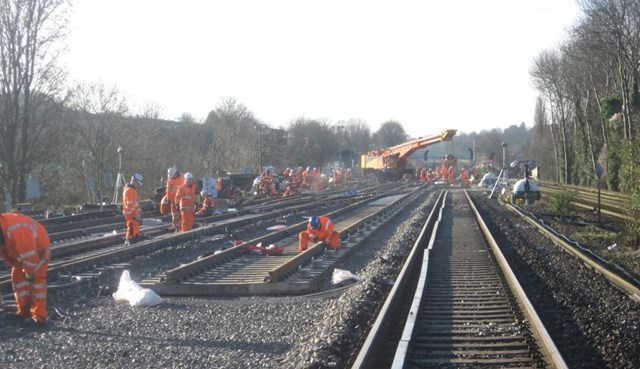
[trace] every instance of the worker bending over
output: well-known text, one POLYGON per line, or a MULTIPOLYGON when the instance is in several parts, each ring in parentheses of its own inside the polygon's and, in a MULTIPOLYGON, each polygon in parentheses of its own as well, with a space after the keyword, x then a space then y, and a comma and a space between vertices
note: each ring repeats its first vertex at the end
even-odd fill
POLYGON ((202 199, 202 205, 200 209, 196 212, 196 216, 210 216, 213 214, 214 206, 214 202, 213 198, 211 194, 204 190, 200 191, 200 195, 202 199))
POLYGON ((334 230, 333 222, 328 217, 322 216, 311 216, 306 231, 299 232, 299 251, 306 251, 309 240, 316 242, 320 241, 325 243, 328 248, 335 250, 340 246, 340 234, 334 230))
POLYGON ((123 212, 126 222, 126 227, 125 246, 128 246, 138 238, 141 222, 141 214, 142 214, 138 198, 138 188, 142 186, 143 182, 142 174, 136 173, 131 178, 130 182, 125 188, 123 195, 123 212))
POLYGON ((47 317, 47 279, 48 263, 51 257, 49 245, 50 241, 46 230, 42 225, 26 215, 14 213, 2 213, 0 217, 0 255, 11 267, 11 278, 17 306, 17 312, 7 314, 7 318, 13 320, 25 320, 40 325, 45 325, 47 317))
POLYGON ((195 205, 196 187, 192 173, 188 172, 184 174, 184 182, 178 189, 175 198, 175 203, 178 204, 180 210, 181 224, 181 228, 182 232, 188 231, 193 228, 195 213, 195 205))

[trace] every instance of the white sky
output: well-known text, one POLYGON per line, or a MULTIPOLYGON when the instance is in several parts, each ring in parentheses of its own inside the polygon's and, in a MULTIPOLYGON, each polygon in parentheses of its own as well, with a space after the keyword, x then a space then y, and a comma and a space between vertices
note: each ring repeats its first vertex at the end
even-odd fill
POLYGON ((529 74, 533 58, 544 49, 556 47, 567 35, 567 31, 580 14, 574 0, 368 0, 330 0, 316 1, 294 0, 74 0, 68 53, 65 60, 72 81, 98 82, 117 86, 130 100, 134 108, 153 102, 160 106, 162 118, 175 119, 186 111, 202 121, 223 97, 233 97, 253 112, 258 119, 272 126, 286 125, 297 117, 335 121, 351 119, 364 119, 374 132, 384 122, 391 119, 400 122, 410 136, 424 136, 450 128, 465 132, 505 127, 523 122, 531 127, 536 96, 529 74))

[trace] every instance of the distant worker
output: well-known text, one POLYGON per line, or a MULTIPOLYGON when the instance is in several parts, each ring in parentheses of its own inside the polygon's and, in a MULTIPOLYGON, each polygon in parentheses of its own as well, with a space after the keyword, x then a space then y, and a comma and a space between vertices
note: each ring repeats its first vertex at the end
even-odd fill
POLYGON ((449 184, 453 185, 454 183, 455 178, 455 174, 456 170, 453 165, 450 165, 448 169, 449 183, 449 184))
POLYGON ((11 266, 11 277, 17 308, 17 313, 7 313, 6 318, 13 320, 25 320, 40 325, 45 325, 47 317, 47 280, 48 264, 51 258, 50 243, 47 231, 42 225, 26 215, 14 213, 2 213, 0 217, 0 256, 11 266))
POLYGON ((335 250, 340 246, 340 234, 334 230, 333 222, 328 217, 322 216, 311 216, 306 231, 299 232, 299 251, 305 251, 310 240, 315 242, 322 241, 326 244, 328 248, 335 250))
POLYGON ((166 186, 166 198, 169 202, 170 210, 171 208, 172 221, 174 228, 176 231, 180 229, 180 213, 179 204, 175 203, 175 198, 178 188, 182 185, 184 181, 183 174, 178 171, 175 167, 168 168, 168 174, 166 186))
POLYGON ((177 190, 175 198, 175 203, 179 206, 181 222, 181 232, 190 231, 193 227, 195 214, 195 206, 196 186, 194 180, 193 174, 189 172, 184 174, 184 182, 177 190))
POLYGON ((459 178, 459 180, 461 184, 461 186, 465 187, 469 185, 469 177, 466 168, 463 168, 460 173, 459 178))
POLYGON ((139 231, 141 223, 141 214, 142 214, 138 199, 138 188, 142 186, 143 182, 143 176, 136 172, 131 178, 130 183, 126 185, 123 195, 123 212, 126 222, 126 227, 125 246, 130 246, 132 242, 136 241, 139 235, 139 231))
POLYGON ((421 168, 419 176, 420 176, 420 180, 421 184, 423 184, 427 183, 427 172, 425 168, 421 168))
POLYGON ((351 168, 347 168, 346 172, 345 173, 345 178, 347 186, 351 186, 351 182, 353 177, 353 174, 351 168))
POLYGON ((213 198, 211 194, 204 190, 200 191, 200 195, 202 199, 202 205, 200 209, 196 212, 196 216, 210 216, 213 214, 214 206, 214 202, 213 198))

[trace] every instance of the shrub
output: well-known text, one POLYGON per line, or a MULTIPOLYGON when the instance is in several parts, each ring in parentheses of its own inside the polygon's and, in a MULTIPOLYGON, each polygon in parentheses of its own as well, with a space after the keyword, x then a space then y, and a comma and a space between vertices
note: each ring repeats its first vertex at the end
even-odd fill
POLYGON ((558 214, 561 216, 565 216, 569 214, 570 205, 574 200, 577 195, 577 191, 573 190, 565 190, 557 193, 553 193, 548 197, 547 206, 547 211, 558 214))

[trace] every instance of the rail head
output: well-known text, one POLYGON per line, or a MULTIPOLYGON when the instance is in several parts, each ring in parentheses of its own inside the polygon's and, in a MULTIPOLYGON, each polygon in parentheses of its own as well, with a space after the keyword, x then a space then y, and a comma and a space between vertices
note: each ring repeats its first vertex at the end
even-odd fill
POLYGON ((546 355, 550 364, 557 368, 568 368, 555 344, 552 339, 527 296, 509 265, 499 246, 493 237, 488 227, 485 223, 467 191, 465 189, 464 193, 470 208, 485 239, 492 250, 503 272, 508 283, 511 287, 515 297, 523 308, 521 309, 530 323, 532 329, 540 338, 542 345, 541 349, 546 355))
POLYGON ((441 212, 440 210, 444 204, 446 196, 446 191, 442 190, 439 195, 412 248, 405 262, 376 319, 351 368, 354 369, 360 369, 364 368, 368 365, 374 350, 379 344, 379 333, 389 322, 392 310, 397 306, 397 301, 401 300, 401 292, 409 282, 409 273, 417 261, 423 254, 419 252, 424 246, 425 235, 432 234, 438 217, 441 212))

